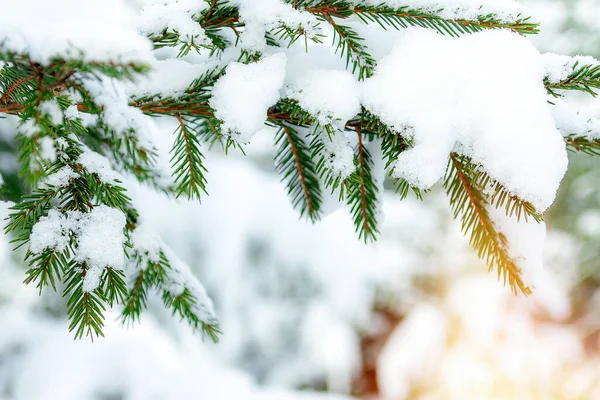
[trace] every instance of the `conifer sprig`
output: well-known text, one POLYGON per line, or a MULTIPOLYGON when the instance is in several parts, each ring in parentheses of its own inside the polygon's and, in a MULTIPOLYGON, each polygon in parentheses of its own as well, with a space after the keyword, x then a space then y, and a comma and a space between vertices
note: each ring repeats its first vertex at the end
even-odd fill
POLYGON ((153 265, 151 264, 144 268, 140 268, 137 273, 133 277, 131 286, 126 295, 123 305, 124 305, 121 317, 122 324, 138 322, 140 319, 142 311, 146 309, 147 305, 147 298, 149 290, 155 283, 153 275, 153 265))
POLYGON ((315 166, 311 157, 310 149, 296 128, 285 124, 281 124, 275 137, 275 143, 278 147, 275 159, 275 164, 277 172, 281 175, 281 179, 286 182, 287 190, 294 208, 299 208, 301 216, 305 216, 313 222, 320 218, 320 210, 322 199, 322 195, 317 171, 315 166))
POLYGON ((333 29, 333 45, 338 53, 344 57, 346 62, 346 67, 352 66, 352 73, 358 72, 358 79, 362 80, 369 77, 373 74, 376 62, 372 55, 369 52, 363 38, 354 30, 350 27, 336 22, 332 16, 328 14, 324 14, 321 18, 328 22, 333 29))
POLYGON ((465 157, 455 154, 451 154, 447 173, 444 184, 447 193, 450 199, 450 204, 454 212, 454 217, 461 219, 463 233, 470 235, 470 243, 477 252, 479 257, 486 261, 490 269, 497 268, 498 278, 509 284, 514 293, 522 292, 526 295, 531 294, 531 289, 522 281, 521 270, 510 257, 507 240, 502 232, 498 232, 489 214, 488 209, 491 205, 483 192, 486 188, 479 186, 482 180, 477 171, 478 166, 469 162, 465 157))
POLYGON ((329 142, 335 140, 334 136, 339 135, 345 135, 345 132, 339 130, 330 124, 323 125, 317 124, 314 128, 311 135, 312 136, 309 147, 311 154, 311 158, 315 163, 317 172, 321 181, 326 188, 330 189, 332 194, 339 189, 339 201, 345 199, 345 178, 338 172, 332 169, 329 160, 336 156, 328 148, 329 142))
POLYGON ((100 292, 102 292, 106 301, 111 308, 118 304, 123 304, 127 295, 127 289, 125 279, 126 279, 124 271, 108 267, 103 272, 103 276, 101 276, 101 281, 100 292))
POLYGON ((574 90, 588 93, 595 97, 600 89, 600 63, 596 64, 581 64, 580 61, 576 61, 572 68, 572 72, 564 79, 558 82, 552 82, 546 77, 544 80, 544 84, 549 94, 555 97, 561 97, 560 91, 568 90, 569 91, 574 90))
POLYGON ((571 135, 564 138, 567 145, 567 150, 575 152, 581 152, 590 155, 600 155, 600 138, 591 139, 585 136, 571 135))
POLYGON ((376 180, 373 174, 374 162, 363 141, 363 135, 359 129, 357 132, 358 141, 355 150, 355 157, 354 161, 356 169, 354 173, 350 175, 346 181, 347 189, 346 201, 351 208, 351 212, 356 231, 361 239, 365 242, 377 240, 376 239, 379 232, 377 224, 378 211, 377 208, 379 203, 378 196, 380 195, 376 180))
POLYGON ((189 199, 199 199, 202 192, 206 193, 206 187, 205 168, 203 162, 204 157, 199 147, 201 147, 197 132, 193 131, 190 124, 186 124, 181 116, 177 113, 176 117, 178 122, 177 135, 172 151, 172 156, 171 160, 172 164, 173 172, 177 186, 175 190, 177 198, 183 194, 189 199))
POLYGON ((207 336, 214 343, 218 343, 221 332, 219 325, 216 321, 206 321, 200 318, 196 309, 198 305, 199 301, 187 287, 181 294, 174 295, 168 290, 162 290, 162 299, 165 307, 172 310, 172 315, 176 315, 187 322, 193 329, 198 330, 205 336, 207 336))
POLYGON ((149 291, 153 290, 160 294, 166 308, 171 310, 173 315, 177 315, 188 323, 193 329, 201 331, 203 335, 207 336, 215 343, 219 341, 220 327, 215 318, 205 318, 206 311, 202 309, 203 305, 200 303, 203 299, 198 298, 199 294, 194 292, 190 286, 185 286, 181 293, 173 294, 170 288, 172 277, 174 273, 172 262, 162 249, 156 259, 150 259, 147 254, 137 254, 132 258, 136 272, 132 278, 129 290, 125 297, 124 306, 121 316, 122 324, 129 324, 139 321, 142 311, 146 308, 149 291))
MULTIPOLYGON (((355 5, 352 13, 366 23, 373 22, 377 23, 384 29, 388 26, 396 29, 405 28, 412 26, 416 26, 435 30, 442 34, 458 37, 461 34, 473 33, 487 29, 508 29, 523 34, 534 34, 539 32, 539 24, 530 22, 530 17, 519 18, 513 22, 504 22, 493 14, 481 15, 471 20, 467 19, 447 19, 443 18, 438 15, 417 9, 412 9, 408 6, 397 8, 390 7, 382 5, 355 5)), ((439 12, 444 11, 441 8, 439 12)))
POLYGON ((106 302, 100 289, 91 292, 83 291, 83 282, 87 269, 87 265, 83 264, 79 266, 74 266, 68 270, 65 279, 65 286, 63 296, 68 297, 67 306, 67 314, 70 321, 69 331, 75 331, 75 339, 81 339, 84 335, 89 337, 93 341, 94 337, 104 337, 103 331, 104 323, 104 313, 106 310, 106 302))
POLYGON ((423 191, 417 187, 411 186, 405 179, 394 177, 394 163, 400 154, 412 146, 410 142, 408 131, 411 129, 407 127, 404 131, 400 132, 391 129, 386 125, 375 115, 363 108, 358 118, 349 122, 347 126, 360 131, 363 135, 381 138, 381 149, 386 170, 389 177, 393 177, 393 181, 396 193, 399 194, 401 199, 405 199, 411 191, 413 192, 418 199, 423 200, 423 191))

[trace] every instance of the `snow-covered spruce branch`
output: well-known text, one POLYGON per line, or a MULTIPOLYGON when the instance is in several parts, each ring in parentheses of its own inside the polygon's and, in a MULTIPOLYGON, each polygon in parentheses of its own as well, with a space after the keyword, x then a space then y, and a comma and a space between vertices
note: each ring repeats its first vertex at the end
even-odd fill
POLYGON ((177 315, 195 329, 199 330, 213 341, 217 343, 220 329, 214 313, 212 303, 205 291, 196 278, 192 276, 187 266, 180 261, 158 238, 150 236, 140 228, 141 232, 134 232, 134 237, 144 242, 141 247, 132 258, 135 262, 131 264, 129 274, 131 281, 129 291, 123 302, 122 323, 132 323, 140 320, 142 312, 146 307, 148 293, 152 290, 156 290, 161 296, 165 307, 172 310, 172 315, 177 315))
POLYGON ((573 91, 571 90, 586 92, 593 96, 597 96, 597 91, 600 90, 600 61, 588 56, 584 57, 571 57, 561 56, 554 54, 545 54, 544 56, 546 63, 546 76, 544 80, 545 87, 552 96, 556 97, 560 97, 560 91, 573 91))
MULTIPOLYGON (((201 131, 204 136, 217 132, 220 121, 216 119, 208 101, 210 97, 210 89, 224 72, 222 68, 203 75, 195 80, 182 96, 165 98, 150 96, 136 99, 129 104, 151 115, 172 115, 178 118, 179 126, 179 134, 174 147, 175 178, 178 183, 177 193, 199 196, 199 190, 205 191, 205 180, 202 174, 204 168, 198 142, 199 132, 194 129, 193 124, 202 123, 206 125, 201 131), (181 115, 193 119, 185 123, 181 115), (206 126, 211 126, 212 130, 207 130, 206 126)), ((364 108, 360 115, 346 124, 346 128, 358 131, 367 135, 375 133, 382 138, 382 152, 387 159, 386 168, 392 173, 391 163, 398 155, 409 147, 406 137, 388 128, 364 108)), ((376 191, 370 189, 367 201, 365 183, 373 187, 370 182, 366 182, 359 172, 348 179, 349 186, 357 181, 362 183, 352 193, 360 195, 360 201, 355 201, 354 212, 357 229, 362 238, 374 237, 377 230, 375 223, 376 191)), ((269 109, 267 119, 270 123, 285 124, 292 126, 310 126, 313 122, 312 116, 301 109, 295 101, 285 99, 269 109)), ((319 189, 316 181, 312 178, 313 195, 309 204, 308 200, 305 175, 298 181, 300 186, 304 186, 300 192, 297 181, 292 180, 289 187, 290 193, 303 193, 304 200, 310 217, 314 219, 316 215, 317 195, 319 189)), ((78 111, 102 113, 103 110, 91 101, 89 95, 83 92, 82 97, 89 100, 77 105, 78 111)), ((396 178, 397 187, 404 198, 411 186, 405 180, 396 178)), ((23 84, 27 82, 9 75, 16 83, 23 84)), ((63 85, 68 85, 67 80, 55 78, 63 85)), ((20 114, 27 111, 25 106, 20 106, 20 114)), ((421 196, 421 190, 414 188, 418 196, 421 196)), ((582 146, 582 139, 578 139, 578 146, 582 146)), ((340 184, 339 180, 336 184, 328 185, 336 187, 340 184)), ((53 68, 48 74, 53 78, 53 68)), ((49 85, 54 88, 57 84, 53 82, 49 85)), ((132 168, 132 172, 139 171, 139 168, 132 168)), ((145 180, 145 176, 137 177, 141 180, 145 180)), ((364 175, 365 168, 359 169, 364 175)), ((331 180, 336 180, 337 176, 332 176, 331 180)), ((308 170, 304 167, 303 174, 308 170)), ((305 160, 311 160, 304 155, 305 160)), ((297 197, 293 204, 297 204, 297 197)), ((84 135, 85 129, 80 134, 84 135)), ((349 201, 354 197, 350 196, 349 201)))
POLYGON ((589 155, 600 155, 600 138, 592 139, 586 136, 582 136, 570 135, 565 138, 565 141, 569 149, 576 152, 582 152, 589 155))
MULTIPOLYGON (((443 2, 422 2, 422 8, 405 6, 401 7, 390 6, 383 2, 379 5, 365 4, 361 2, 338 0, 285 0, 294 9, 313 16, 315 20, 305 19, 281 18, 285 11, 281 5, 272 1, 268 3, 277 19, 271 28, 265 33, 267 37, 277 38, 290 46, 302 36, 307 40, 320 42, 323 36, 320 32, 320 24, 324 23, 333 29, 333 42, 336 49, 346 60, 347 66, 352 66, 352 71, 358 73, 361 79, 372 75, 375 63, 363 38, 349 25, 341 22, 357 20, 365 24, 375 23, 385 29, 389 27, 399 29, 410 27, 419 27, 433 29, 444 35, 456 36, 488 29, 506 29, 523 34, 534 34, 538 32, 538 24, 530 22, 530 18, 518 14, 510 18, 501 18, 492 13, 479 13, 467 12, 450 16, 445 15, 443 2)), ((208 49, 212 52, 221 52, 231 44, 222 30, 233 31, 237 42, 240 38, 240 31, 246 27, 245 17, 238 7, 225 0, 211 1, 209 7, 200 12, 193 14, 194 19, 203 30, 183 35, 167 27, 160 32, 149 35, 157 47, 180 47, 179 56, 185 56, 192 48, 199 52, 203 48, 208 49)), ((281 45, 275 40, 268 40, 269 45, 281 45)), ((249 8, 242 0, 242 7, 249 8)))
MULTIPOLYGON (((417 26, 435 29, 444 34, 470 33, 485 29, 508 29, 519 33, 528 34, 538 33, 539 24, 530 22, 530 17, 518 15, 511 21, 500 18, 493 14, 480 14, 470 18, 466 14, 462 17, 458 15, 454 18, 443 17, 444 7, 443 2, 422 2, 425 8, 405 6, 396 8, 388 5, 384 2, 378 5, 371 5, 353 1, 335 0, 285 0, 297 10, 304 11, 316 16, 346 19, 355 16, 367 24, 372 22, 397 28, 405 28, 411 26, 417 26)), ((201 15, 198 19, 204 29, 231 27, 239 28, 243 26, 238 9, 232 6, 226 1, 218 1, 201 15)))
MULTIPOLYGON (((345 25, 341 25, 339 21, 354 17, 365 23, 376 23, 384 27, 388 26, 398 29, 413 26, 434 29, 443 34, 456 35, 475 32, 485 29, 507 29, 523 34, 538 33, 538 24, 529 22, 529 18, 518 14, 509 18, 502 18, 490 12, 475 13, 471 12, 449 16, 444 11, 444 2, 429 1, 421 2, 420 7, 395 7, 384 2, 378 5, 366 4, 361 2, 337 0, 285 0, 289 5, 297 10, 316 17, 318 21, 331 25, 337 33, 341 42, 350 47, 349 51, 358 50, 357 54, 361 54, 361 46, 355 32, 345 25)), ((207 8, 191 11, 192 19, 198 25, 173 28, 166 26, 158 32, 149 30, 148 34, 158 48, 180 46, 179 56, 185 55, 192 49, 200 52, 203 48, 215 52, 221 52, 231 44, 227 34, 222 30, 233 32, 237 41, 240 37, 240 31, 247 27, 247 16, 235 5, 239 3, 246 12, 250 9, 246 1, 209 0, 207 8)), ((318 29, 318 22, 308 19, 283 18, 282 15, 289 15, 279 2, 269 1, 260 11, 273 13, 275 21, 269 32, 276 37, 293 42, 303 36, 311 40, 319 40, 318 29)), ((164 11, 159 7, 154 8, 148 14, 164 11)), ((360 58, 353 61, 359 62, 360 58)))
POLYGON ((105 309, 120 304, 124 323, 139 320, 151 290, 157 290, 165 306, 216 341, 219 330, 209 297, 185 265, 151 232, 147 232, 126 191, 129 176, 175 197, 199 198, 209 189, 203 152, 205 143, 221 143, 224 149, 240 148, 264 125, 274 128, 275 162, 293 204, 303 216, 314 222, 321 217, 324 191, 329 190, 349 206, 358 236, 366 242, 377 238, 384 176, 392 178, 401 199, 413 191, 419 199, 443 176, 450 203, 477 252, 517 292, 531 293, 506 237, 491 215, 497 209, 514 218, 541 221, 539 211, 549 207, 566 163, 564 146, 598 155, 597 140, 586 123, 560 137, 548 108, 546 94, 559 97, 562 90, 578 90, 594 95, 599 87, 598 62, 589 58, 545 58, 546 76, 543 82, 532 82, 530 77, 541 76, 539 53, 518 34, 536 33, 538 29, 517 5, 505 12, 489 4, 473 8, 471 2, 452 1, 457 7, 446 7, 445 1, 411 0, 399 7, 397 1, 325 0, 210 0, 197 1, 157 2, 142 9, 134 31, 121 32, 86 47, 81 37, 59 37, 53 48, 19 46, 15 36, 0 37, 0 113, 16 116, 21 176, 31 191, 13 206, 5 231, 13 233, 18 246, 26 246, 27 283, 63 291, 75 337, 102 335, 105 309), (170 179, 157 169, 158 151, 145 132, 153 127, 149 117, 171 116, 175 127, 170 179), (397 30, 398 43, 385 58, 374 56, 374 41, 360 25, 397 30), (324 64, 342 61, 340 68, 327 69, 311 56, 316 46, 332 46, 337 56, 324 64), (152 54, 130 55, 150 43, 162 53, 160 62, 152 54), (287 59, 307 57, 299 70, 293 70, 287 59), (481 91, 489 86, 502 95, 486 98, 481 91), (133 49, 122 45, 123 36, 132 39, 133 49), (523 100, 513 98, 516 89, 523 92, 523 100), (476 109, 467 103, 476 97, 479 103, 476 109), (506 117, 512 111, 517 123, 506 117), (537 162, 524 163, 529 156, 537 162))
MULTIPOLYGON (((112 155, 116 165, 140 179, 151 181, 151 176, 140 172, 133 161, 140 156, 150 170, 152 161, 147 152, 137 147, 139 136, 127 129, 120 133, 106 125, 107 117, 100 123, 84 126, 78 110, 105 115, 108 105, 96 103, 88 90, 90 77, 84 71, 111 70, 108 76, 128 76, 127 68, 143 70, 139 67, 94 64, 79 71, 72 70, 72 63, 55 62, 47 68, 32 63, 28 66, 19 63, 6 74, 0 74, 0 81, 4 87, 13 88, 31 81, 36 81, 34 95, 14 89, 6 91, 5 103, 14 98, 25 101, 18 116, 23 120, 18 129, 21 144, 19 157, 24 178, 37 188, 12 208, 5 232, 15 232, 18 246, 28 245, 25 257, 30 266, 25 283, 35 283, 40 291, 49 285, 55 290, 63 283, 63 294, 67 299, 68 315, 76 338, 102 336, 105 309, 120 304, 131 304, 137 292, 127 293, 125 266, 131 264, 130 268, 144 269, 146 260, 142 257, 127 258, 133 232, 137 230, 138 218, 123 185, 122 177, 112 169, 108 160, 99 154, 112 155), (66 89, 74 89, 82 101, 77 105, 72 103, 66 89), (22 79, 23 74, 35 74, 35 79, 22 79), (132 142, 125 146, 128 152, 122 153, 123 142, 132 142), (118 163, 123 159, 130 163, 118 163)), ((161 265, 164 270, 160 280, 155 279, 150 286, 158 288, 167 307, 215 340, 219 329, 212 313, 212 306, 201 286, 179 261, 177 267, 173 266, 173 256, 161 265)), ((175 159, 179 156, 180 149, 175 148, 175 159)), ((139 251, 140 244, 138 239, 134 251, 139 251)), ((196 155, 192 155, 194 163, 200 162, 196 155)))
POLYGON ((530 18, 518 16, 512 21, 503 20, 492 14, 481 14, 474 18, 462 17, 458 15, 453 18, 443 17, 444 7, 443 2, 438 3, 437 8, 434 2, 423 2, 423 5, 428 5, 427 10, 420 8, 413 8, 406 6, 397 8, 386 5, 384 1, 380 5, 357 4, 347 1, 339 1, 335 2, 306 0, 297 2, 304 5, 306 11, 316 15, 326 15, 338 18, 348 18, 354 15, 365 23, 377 23, 383 27, 388 26, 398 29, 413 26, 434 29, 440 33, 456 36, 460 34, 477 32, 483 29, 507 29, 524 34, 533 34, 538 33, 538 24, 529 22, 530 18))
POLYGON ((176 118, 178 122, 177 134, 174 146, 172 150, 173 155, 171 160, 177 184, 176 193, 178 197, 182 194, 186 194, 188 198, 200 198, 201 191, 206 193, 206 180, 204 173, 206 170, 202 161, 204 157, 200 149, 200 145, 199 134, 192 129, 189 123, 186 123, 180 115, 176 113, 176 118))

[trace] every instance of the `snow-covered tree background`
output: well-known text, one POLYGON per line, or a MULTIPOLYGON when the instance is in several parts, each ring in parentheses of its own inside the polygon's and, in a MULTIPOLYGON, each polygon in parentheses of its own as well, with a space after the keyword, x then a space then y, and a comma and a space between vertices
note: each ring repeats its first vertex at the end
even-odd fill
MULTIPOLYGON (((144 79, 124 84, 106 79, 80 80, 113 129, 145 133, 135 139, 142 149, 150 142, 157 150, 155 168, 148 170, 135 146, 113 156, 117 163, 131 161, 139 176, 114 175, 107 160, 88 150, 76 155, 81 175, 95 173, 104 185, 123 180, 144 226, 131 235, 132 245, 145 246, 144 262, 165 255, 182 279, 171 279, 164 293, 148 290, 145 313, 133 308, 124 327, 121 305, 104 312, 103 338, 75 340, 68 329, 74 318, 64 297, 47 287, 40 295, 23 259, 25 248, 13 252, 15 231, 0 240, 0 399, 36 400, 61 399, 285 399, 600 399, 600 167, 595 148, 580 142, 580 152, 569 153, 569 171, 559 145, 539 136, 558 129, 563 133, 600 133, 600 99, 575 91, 559 98, 552 97, 554 115, 547 114, 546 95, 529 81, 545 60, 549 82, 560 82, 564 59, 549 54, 539 58, 528 40, 541 52, 600 56, 600 4, 591 0, 447 0, 387 0, 394 7, 442 9, 442 17, 469 20, 493 11, 502 23, 518 13, 532 18, 515 25, 529 30, 528 23, 541 22, 539 34, 525 36, 499 30, 452 38, 420 28, 351 24, 352 29, 371 40, 372 59, 363 54, 350 55, 349 70, 366 83, 360 87, 330 43, 332 32, 323 32, 322 45, 303 38, 318 34, 311 15, 291 13, 277 0, 231 0, 248 20, 242 30, 232 29, 228 37, 246 51, 222 56, 247 58, 213 88, 210 103, 227 139, 202 147, 206 170, 180 176, 173 190, 183 195, 176 200, 155 189, 166 186, 180 151, 172 145, 189 133, 185 113, 153 119, 126 107, 131 95, 150 105, 149 93, 175 94, 206 73, 205 44, 219 39, 191 24, 188 11, 206 2, 137 0, 59 1, 10 0, 0 6, 0 49, 25 52, 43 65, 62 49, 84 48, 87 60, 116 55, 145 60, 152 67, 144 79), (413 136, 415 146, 395 163, 394 175, 406 188, 431 189, 421 200, 409 195, 401 201, 390 178, 372 211, 378 223, 338 204, 328 191, 296 193, 290 180, 280 182, 286 161, 273 162, 282 137, 273 146, 274 127, 263 126, 265 110, 278 100, 286 67, 285 93, 335 133, 364 106, 378 111, 380 120, 397 128, 411 124, 422 129, 413 136), (444 174, 448 155, 457 145, 518 195, 545 213, 545 226, 531 220, 509 238, 512 254, 523 260, 525 284, 536 286, 530 296, 513 294, 527 288, 488 269, 470 246, 438 181, 444 174), (219 341, 216 345, 192 328, 195 321, 174 319, 163 297, 191 290, 185 264, 197 278, 214 304, 219 341), (302 24, 306 31, 292 46, 270 54, 260 46, 273 19, 285 26, 302 24), (504 141, 477 141, 453 130, 469 131, 468 120, 488 139, 502 131, 504 141), (509 158, 521 149, 532 158, 530 165, 518 165, 509 158), (315 225, 298 217, 300 211, 311 219, 321 217, 315 225), (151 52, 147 36, 163 46, 151 52), (458 84, 466 98, 453 97, 458 84), (238 148, 254 133, 243 154, 238 148), (151 186, 138 183, 140 176, 153 182, 151 186), (490 93, 478 93, 483 81, 490 93), (318 199, 320 208, 315 208, 307 199, 318 199)), ((123 244, 119 231, 129 221, 101 206, 84 215, 71 210, 62 215, 49 213, 32 233, 29 245, 34 259, 49 247, 60 248, 61 230, 72 229, 78 244, 76 259, 112 265, 121 262, 115 255, 98 252, 97 242, 123 244)), ((0 164, 3 199, 17 201, 27 190, 19 176, 15 134, 34 138, 40 126, 20 122, 8 99, 27 95, 17 90, 0 101, 0 164)), ((326 168, 352 176, 353 143, 333 140, 326 168)), ((86 117, 84 110, 70 104, 39 103, 40 124, 86 117)), ((58 157, 71 143, 57 141, 41 144, 40 164, 58 157)), ((200 301, 199 313, 209 315, 195 325, 211 334, 212 309, 200 301)), ((68 169, 50 176, 50 184, 74 178, 68 169)), ((512 226, 501 211, 494 220, 510 234, 512 226)), ((377 158, 382 156, 375 140, 363 146, 377 158)), ((283 28, 271 40, 289 40, 293 32, 283 28)), ((384 165, 372 164, 373 176, 382 176, 384 165)), ((93 272, 80 284, 94 287, 93 272)), ((10 215, 9 203, 2 203, 1 216, 10 215)))

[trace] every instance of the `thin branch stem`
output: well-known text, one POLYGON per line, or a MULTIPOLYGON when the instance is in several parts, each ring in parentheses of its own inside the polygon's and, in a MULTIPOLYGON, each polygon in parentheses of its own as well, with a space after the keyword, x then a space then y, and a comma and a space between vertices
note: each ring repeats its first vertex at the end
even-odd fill
POLYGON ((298 172, 300 181, 302 186, 304 197, 305 197, 308 214, 311 215, 314 213, 314 206, 308 187, 304 173, 304 169, 302 165, 298 151, 293 141, 288 127, 281 125, 281 127, 286 135, 286 138, 289 144, 294 157, 295 162, 298 172))
POLYGON ((364 167, 365 169, 364 156, 364 152, 362 135, 360 127, 357 127, 356 132, 357 132, 358 140, 359 165, 360 171, 360 177, 361 185, 360 183, 361 199, 361 209, 363 216, 363 228, 365 232, 369 232, 370 230, 368 222, 368 215, 366 193, 364 167))
POLYGON ((190 142, 189 133, 187 128, 184 122, 179 113, 177 113, 176 117, 180 126, 181 131, 182 129, 183 138, 185 142, 186 155, 189 172, 190 182, 190 187, 194 188, 197 184, 196 175, 193 168, 194 164, 194 159, 193 161, 192 153, 190 147, 190 142))
POLYGON ((4 94, 0 99, 0 103, 4 103, 5 105, 9 101, 11 96, 14 92, 16 90, 23 84, 36 78, 36 75, 33 75, 15 80, 12 85, 8 88, 4 94))

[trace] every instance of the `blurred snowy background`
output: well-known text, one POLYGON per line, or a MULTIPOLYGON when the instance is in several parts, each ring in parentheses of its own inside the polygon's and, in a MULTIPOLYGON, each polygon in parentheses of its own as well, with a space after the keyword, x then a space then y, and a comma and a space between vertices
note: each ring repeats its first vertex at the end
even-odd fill
MULTIPOLYGON (((356 239, 349 213, 336 209, 315 227, 298 219, 273 168, 274 149, 267 134, 255 137, 246 157, 232 154, 226 160, 218 148, 208 156, 210 194, 201 204, 173 201, 140 187, 132 194, 146 220, 196 272, 214 300, 224 333, 218 346, 207 343, 165 312, 158 298, 153 298, 139 325, 122 328, 115 313, 108 318, 105 339, 72 341, 61 296, 48 290, 40 299, 35 288, 23 285, 24 268, 4 237, 0 242, 0 400, 109 400, 248 399, 287 400, 300 399, 471 400, 536 399, 551 400, 600 399, 600 160, 584 155, 574 155, 557 200, 547 214, 546 268, 541 285, 530 298, 516 297, 474 255, 450 214, 443 193, 435 190, 423 203, 410 198, 401 202, 390 192, 384 200, 385 220, 379 242, 366 246, 356 239)), ((532 9, 533 19, 542 22, 542 34, 531 38, 542 52, 600 55, 600 2, 596 0, 522 0, 532 9)), ((10 119, 0 121, 0 165, 8 196, 19 195, 14 159, 10 156, 12 125, 10 119)), ((171 144, 172 120, 157 121, 166 150, 171 144)), ((581 106, 600 117, 600 100, 584 100, 581 106)))

